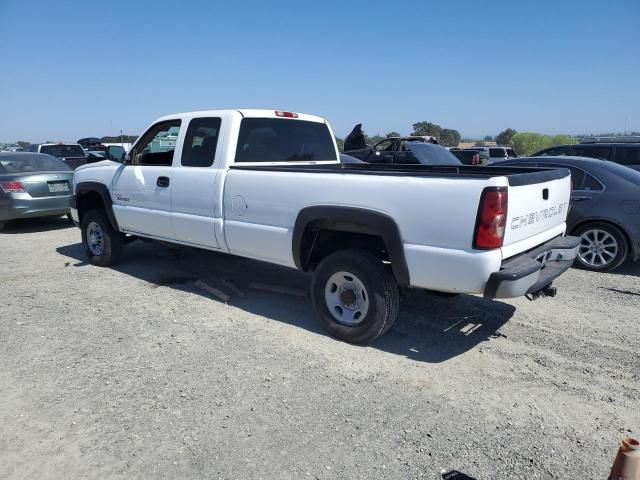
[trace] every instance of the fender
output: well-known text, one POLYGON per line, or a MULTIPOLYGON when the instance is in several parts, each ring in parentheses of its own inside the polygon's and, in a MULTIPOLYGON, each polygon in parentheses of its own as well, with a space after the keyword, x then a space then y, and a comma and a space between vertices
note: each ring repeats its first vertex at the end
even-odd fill
POLYGON ((304 263, 301 257, 302 239, 307 226, 312 222, 320 220, 327 222, 329 230, 362 233, 379 236, 383 239, 391 262, 391 266, 396 280, 400 286, 410 286, 409 272, 405 258, 403 244, 399 229, 394 219, 387 215, 376 211, 362 208, 334 206, 313 206, 302 209, 299 213, 294 226, 292 241, 293 261, 300 270, 304 270, 304 263))
POLYGON ((85 181, 77 184, 75 188, 75 193, 71 200, 73 205, 74 201, 78 207, 79 199, 82 195, 82 194, 94 191, 99 194, 103 202, 107 216, 113 228, 117 231, 120 231, 113 210, 113 202, 107 186, 99 182, 85 181))

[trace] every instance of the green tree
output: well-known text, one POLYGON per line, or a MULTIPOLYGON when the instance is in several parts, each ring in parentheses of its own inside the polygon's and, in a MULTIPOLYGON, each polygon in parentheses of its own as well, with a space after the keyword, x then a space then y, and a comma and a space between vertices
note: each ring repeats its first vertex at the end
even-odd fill
POLYGON ((511 145, 514 149, 517 155, 529 155, 549 147, 552 146, 552 137, 532 132, 521 132, 514 135, 511 140, 511 145))
POLYGON ((573 144, 577 144, 578 140, 574 137, 569 135, 559 134, 561 135, 556 135, 552 137, 551 138, 551 142, 552 146, 558 145, 573 144))
POLYGON ((496 141, 497 145, 505 146, 509 146, 511 145, 511 141, 513 137, 517 132, 516 130, 509 128, 506 129, 496 136, 496 141))
POLYGON ((395 137, 401 137, 401 134, 395 131, 391 131, 386 134, 386 138, 395 137))
POLYGON ((385 139, 386 138, 379 135, 377 135, 369 136, 365 134, 365 140, 368 145, 374 145, 379 142, 385 139))
POLYGON ((447 147, 456 147, 459 145, 461 137, 460 133, 457 130, 444 128, 446 129, 442 129, 441 134, 439 140, 440 144, 447 147))
POLYGON ((413 124, 413 131, 412 135, 419 136, 434 136, 439 142, 442 132, 442 128, 440 125, 434 124, 430 122, 418 122, 413 124))

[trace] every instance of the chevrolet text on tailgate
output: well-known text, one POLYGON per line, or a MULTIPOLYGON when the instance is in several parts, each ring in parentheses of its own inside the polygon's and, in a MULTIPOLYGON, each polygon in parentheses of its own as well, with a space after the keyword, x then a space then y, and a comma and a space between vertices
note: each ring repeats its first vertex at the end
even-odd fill
POLYGON ((75 171, 71 213, 82 232, 83 243, 92 264, 106 266, 118 260, 126 243, 141 237, 228 253, 312 272, 311 298, 320 323, 329 333, 349 342, 366 343, 380 336, 394 324, 399 308, 399 288, 411 287, 446 292, 481 294, 488 298, 555 296, 552 281, 570 267, 576 255, 578 238, 563 236, 570 199, 570 171, 504 167, 340 164, 337 147, 329 124, 323 118, 299 113, 261 110, 217 110, 170 115, 159 119, 138 139, 122 164, 108 160, 80 167, 75 171))

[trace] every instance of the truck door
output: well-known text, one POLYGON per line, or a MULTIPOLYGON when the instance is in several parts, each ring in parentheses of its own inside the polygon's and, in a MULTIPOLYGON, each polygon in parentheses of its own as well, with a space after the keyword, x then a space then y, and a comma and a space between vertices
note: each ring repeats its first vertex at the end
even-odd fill
POLYGON ((184 140, 180 160, 176 160, 172 178, 172 209, 173 227, 178 240, 194 245, 212 248, 220 248, 215 233, 215 224, 216 218, 221 219, 221 214, 215 211, 216 178, 220 170, 214 166, 216 152, 221 150, 221 140, 220 131, 223 120, 219 117, 194 118, 189 121, 184 140))
POLYGON ((131 232, 166 239, 174 239, 174 233, 171 215, 172 164, 180 128, 181 121, 177 119, 157 123, 146 132, 130 153, 129 162, 123 165, 115 174, 112 185, 114 213, 121 229, 131 232))

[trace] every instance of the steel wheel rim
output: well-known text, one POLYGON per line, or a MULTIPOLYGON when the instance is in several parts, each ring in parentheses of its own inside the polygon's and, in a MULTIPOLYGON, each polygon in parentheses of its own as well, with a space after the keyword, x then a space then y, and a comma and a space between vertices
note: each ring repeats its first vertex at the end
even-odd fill
POLYGON ((611 264, 618 254, 619 250, 619 246, 617 240, 608 231, 597 229, 586 230, 582 235, 578 251, 578 257, 583 263, 591 267, 600 268, 611 264))
POLYGON ((97 256, 101 255, 104 249, 104 238, 102 230, 100 226, 97 222, 90 222, 87 227, 86 235, 87 239, 87 245, 89 249, 92 254, 97 256))
POLYGON ((327 308, 335 320, 339 323, 349 326, 355 326, 362 322, 366 316, 369 306, 369 295, 362 281, 356 276, 349 272, 340 271, 333 274, 327 281, 325 285, 325 300, 327 308))

